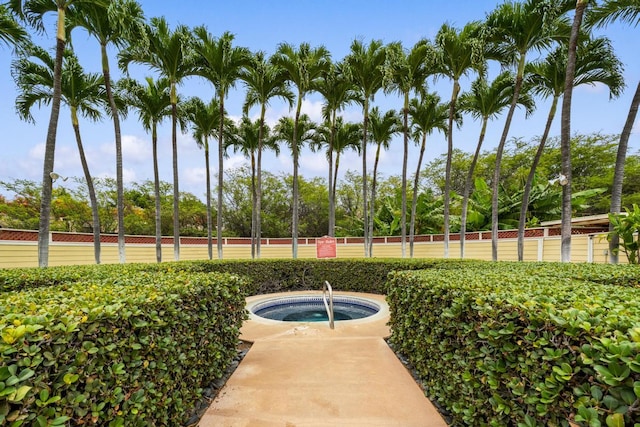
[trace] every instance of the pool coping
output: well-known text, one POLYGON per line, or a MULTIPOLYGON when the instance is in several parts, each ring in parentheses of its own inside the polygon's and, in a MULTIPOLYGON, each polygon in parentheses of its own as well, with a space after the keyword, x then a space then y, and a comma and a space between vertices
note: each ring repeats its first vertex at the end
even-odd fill
MULTIPOLYGON (((389 338, 390 330, 388 326, 389 318, 389 308, 384 295, 338 291, 334 291, 334 296, 339 296, 368 299, 374 302, 381 307, 379 312, 367 318, 335 322, 335 329, 329 329, 329 321, 319 322, 286 322, 267 319, 258 316, 249 311, 249 318, 242 324, 240 340, 250 342, 268 339, 280 339, 290 337, 317 337, 321 336, 338 337, 372 337, 389 338)), ((290 292, 256 295, 246 298, 246 306, 251 307, 274 298, 292 297, 308 295, 317 296, 322 296, 322 291, 296 291, 290 292)))

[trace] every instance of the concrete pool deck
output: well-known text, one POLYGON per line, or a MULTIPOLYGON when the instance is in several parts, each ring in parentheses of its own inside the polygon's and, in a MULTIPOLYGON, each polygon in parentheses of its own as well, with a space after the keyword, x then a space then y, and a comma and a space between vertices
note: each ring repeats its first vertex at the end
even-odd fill
MULTIPOLYGON (((337 321, 334 330, 329 329, 328 322, 308 323, 282 322, 269 321, 252 315, 241 328, 241 339, 253 342, 252 347, 208 409, 198 425, 204 427, 280 426, 284 427, 359 426, 438 427, 447 425, 440 415, 384 340, 390 333, 387 324, 389 315, 384 296, 336 292, 335 295, 363 296, 376 301, 383 307, 382 312, 371 320, 337 321)), ((247 298, 248 305, 259 298, 274 297, 274 295, 247 298)), ((286 293, 286 296, 315 294, 314 292, 286 293)))

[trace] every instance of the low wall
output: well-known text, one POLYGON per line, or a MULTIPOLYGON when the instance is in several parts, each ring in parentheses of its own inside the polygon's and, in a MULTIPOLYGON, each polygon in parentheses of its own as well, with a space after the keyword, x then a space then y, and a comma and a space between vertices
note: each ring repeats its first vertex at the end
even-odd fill
MULTIPOLYGON (((33 267, 38 266, 37 232, 32 231, 0 229, 0 268, 33 267)), ((52 233, 49 250, 49 266, 94 263, 92 235, 77 233, 52 233)), ((530 229, 525 239, 524 256, 525 261, 560 261, 561 241, 555 230, 543 229, 530 229)), ((608 243, 604 232, 573 234, 572 239, 571 261, 576 262, 606 263, 608 259, 608 243)), ((155 263, 155 239, 150 236, 126 236, 126 262, 155 263)), ((491 260, 491 247, 490 232, 466 234, 465 259, 491 260)), ((444 258, 444 244, 442 235, 416 236, 414 244, 414 258, 444 258)), ((180 260, 200 260, 208 258, 207 238, 182 237, 181 241, 180 260)), ((292 258, 291 239, 263 239, 261 246, 261 258, 269 259, 292 258)), ((224 238, 223 243, 223 259, 251 259, 250 238, 224 238)), ((373 256, 379 258, 402 258, 400 237, 378 237, 374 239, 373 256)), ((517 242, 515 230, 500 231, 498 254, 499 261, 517 261, 517 242)), ((337 258, 364 258, 363 238, 337 238, 337 258)), ((106 264, 119 262, 116 236, 101 236, 101 262, 106 264)), ((316 258, 316 238, 299 238, 298 258, 316 258)), ((173 238, 163 236, 162 261, 173 261, 173 238)), ((460 258, 459 234, 452 234, 449 246, 449 258, 460 258)), ((213 244, 213 255, 217 258, 216 240, 213 244)), ((409 241, 407 243, 405 256, 409 257, 409 241)), ((620 261, 625 261, 622 255, 620 261)))

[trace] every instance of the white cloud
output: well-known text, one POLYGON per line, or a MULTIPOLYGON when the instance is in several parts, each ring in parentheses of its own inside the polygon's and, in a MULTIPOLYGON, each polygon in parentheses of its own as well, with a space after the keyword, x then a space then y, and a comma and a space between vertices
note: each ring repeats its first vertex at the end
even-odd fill
POLYGON ((244 156, 238 155, 234 155, 229 158, 224 160, 224 168, 227 172, 229 170, 238 168, 249 164, 249 161, 244 156))
POLYGON ((127 159, 127 162, 142 163, 146 163, 152 160, 152 146, 150 142, 131 135, 122 135, 122 154, 124 159, 127 159))
POLYGON ((301 112, 303 114, 307 114, 313 122, 322 123, 323 119, 322 114, 322 101, 313 101, 304 99, 302 103, 301 112))
POLYGON ((206 170, 203 166, 203 168, 187 168, 182 171, 182 176, 180 182, 184 182, 186 186, 200 185, 206 182, 206 170))
POLYGON ((599 82, 597 82, 593 84, 586 84, 580 85, 576 87, 576 90, 580 90, 589 93, 595 93, 599 94, 604 93, 608 93, 609 91, 608 87, 604 84, 599 82))
POLYGON ((299 161, 300 165, 300 169, 304 171, 304 175, 324 175, 328 173, 328 164, 325 153, 318 153, 304 152, 299 161))
MULTIPOLYGON (((141 164, 152 162, 152 146, 151 141, 145 140, 133 135, 122 135, 122 151, 123 161, 128 163, 141 164)), ((100 151, 102 155, 115 156, 115 141, 100 145, 100 151)))
MULTIPOLYGON (((58 144, 56 148, 54 167, 55 172, 66 177, 76 176, 81 177, 83 174, 78 153, 76 146, 58 144)), ((32 179, 41 179, 45 150, 45 143, 40 143, 31 147, 28 152, 26 157, 19 160, 17 164, 20 171, 20 175, 32 179)))

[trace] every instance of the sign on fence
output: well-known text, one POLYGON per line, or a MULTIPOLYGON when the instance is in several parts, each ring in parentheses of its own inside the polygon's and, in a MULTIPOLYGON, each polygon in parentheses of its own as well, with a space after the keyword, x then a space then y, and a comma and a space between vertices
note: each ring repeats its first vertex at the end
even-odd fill
POLYGON ((335 237, 324 236, 316 239, 316 246, 317 258, 337 258, 337 245, 335 237))

